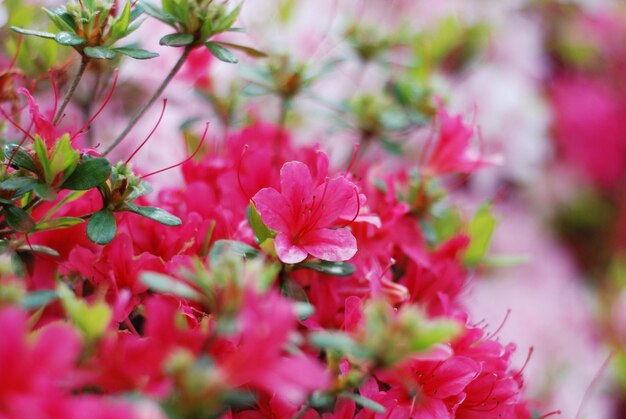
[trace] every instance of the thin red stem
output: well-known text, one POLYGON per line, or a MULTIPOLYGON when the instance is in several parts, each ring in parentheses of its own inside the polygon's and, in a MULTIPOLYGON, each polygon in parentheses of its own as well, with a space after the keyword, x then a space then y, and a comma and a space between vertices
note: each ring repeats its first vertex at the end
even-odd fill
POLYGON ((0 114, 1 114, 15 127, 29 138, 34 141, 34 137, 33 137, 10 117, 1 107, 0 109, 0 114))
POLYGON ((96 112, 77 132, 72 135, 71 140, 75 139, 79 135, 84 132, 84 131, 95 119, 104 109, 110 101, 112 97, 114 91, 118 80, 118 69, 114 69, 114 78, 113 83, 109 92, 105 100, 100 107, 96 112))
POLYGON ((195 157, 195 156, 199 151, 205 140, 210 124, 207 121, 206 127, 199 144, 191 155, 186 159, 181 162, 165 168, 145 175, 140 178, 144 179, 154 175, 180 166, 186 163, 195 157))
POLYGON ((48 73, 53 91, 54 97, 54 106, 52 114, 56 115, 58 107, 58 92, 56 84, 54 80, 53 74, 51 70, 48 70, 48 73))
POLYGON ((485 338, 485 340, 489 340, 496 336, 502 329, 503 328, 511 313, 511 309, 507 309, 507 312, 503 320, 496 330, 485 338))
POLYGON ((17 61, 22 44, 22 40, 23 38, 21 34, 18 34, 17 41, 16 51, 12 60, 7 70, 7 72, 11 70, 15 65, 17 61))
POLYGON ((157 129, 161 122, 167 105, 167 99, 163 99, 163 105, 162 110, 158 119, 155 125, 151 131, 145 139, 140 145, 130 156, 126 161, 125 164, 128 164, 132 159, 141 149, 147 142, 151 137, 157 129))
POLYGON ((237 178, 239 186, 242 192, 246 198, 251 202, 252 198, 246 191, 243 186, 241 179, 241 168, 244 156, 249 148, 249 147, 246 143, 243 150, 237 166, 237 178))

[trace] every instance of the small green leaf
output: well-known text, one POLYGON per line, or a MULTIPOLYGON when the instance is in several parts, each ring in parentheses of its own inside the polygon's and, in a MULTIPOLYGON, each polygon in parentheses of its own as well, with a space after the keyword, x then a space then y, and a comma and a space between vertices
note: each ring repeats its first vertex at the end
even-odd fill
POLYGON ((55 258, 59 258, 60 254, 55 250, 47 246, 33 244, 31 245, 24 245, 18 248, 17 251, 19 253, 36 253, 45 255, 50 256, 55 258))
POLYGON ((182 220, 175 216, 162 209, 154 207, 144 206, 137 206, 131 203, 127 203, 128 212, 129 211, 153 220, 165 225, 170 226, 178 226, 182 224, 182 220))
POLYGON ((403 155, 404 151, 403 150, 402 145, 392 141, 384 138, 380 138, 379 140, 382 146, 389 154, 396 155, 403 155))
POLYGON ((30 292, 25 296, 21 303, 22 307, 27 310, 31 310, 36 309, 47 306, 51 302, 59 298, 58 293, 54 290, 39 290, 30 292))
POLYGON ((175 17, 170 14, 165 12, 161 9, 146 1, 141 1, 140 4, 146 14, 171 26, 175 26, 178 21, 175 17))
POLYGON ((59 217, 38 223, 34 229, 34 231, 41 231, 57 229, 61 229, 68 228, 82 223, 86 220, 76 217, 59 217))
POLYGON ((102 47, 85 47, 83 51, 85 55, 91 58, 96 59, 105 59, 109 60, 115 58, 117 54, 114 50, 108 48, 102 47))
POLYGON ((53 39, 55 38, 55 34, 48 32, 39 31, 16 27, 17 26, 12 26, 9 28, 15 32, 25 35, 35 36, 49 39, 53 39))
POLYGON ((304 302, 297 302, 293 305, 296 315, 300 321, 304 321, 312 315, 315 311, 315 307, 312 305, 308 303, 304 302))
POLYGON ((100 337, 106 330, 113 316, 113 312, 106 302, 102 300, 97 300, 88 304, 86 300, 77 297, 65 284, 61 283, 57 291, 63 306, 69 318, 83 334, 89 340, 94 340, 100 337))
POLYGON ((116 221, 113 212, 107 209, 103 209, 93 214, 89 220, 87 227, 87 235, 92 242, 102 245, 109 243, 114 239, 116 232, 116 221))
POLYGON ((242 2, 232 10, 229 14, 224 16, 215 23, 215 27, 213 29, 215 34, 227 31, 230 29, 235 22, 242 8, 242 2))
POLYGON ((73 46, 83 45, 86 41, 75 33, 69 32, 59 32, 59 33, 55 35, 55 41, 62 45, 73 46))
POLYGON ((363 350, 351 337, 344 333, 340 332, 317 331, 315 332, 311 332, 308 337, 310 343, 318 348, 333 352, 337 352, 343 354, 355 354, 363 355, 363 350))
POLYGON ((10 163, 22 168, 26 169, 32 172, 37 172, 35 162, 32 156, 22 147, 20 147, 15 144, 9 144, 4 147, 4 153, 7 159, 12 159, 10 163))
POLYGON ((36 224, 34 219, 25 211, 21 208, 14 205, 6 205, 3 207, 3 211, 7 224, 15 231, 25 233, 32 231, 36 224))
POLYGON ((221 61, 234 64, 238 63, 238 59, 232 54, 232 52, 225 48, 220 45, 213 42, 207 42, 204 44, 214 56, 221 61))
POLYGON ((258 250, 244 243, 231 240, 217 240, 214 244, 210 252, 210 262, 214 265, 227 254, 232 254, 246 258, 253 258, 260 254, 258 250))
POLYGON ((229 43, 231 42, 215 41, 214 44, 238 50, 252 57, 257 58, 264 58, 268 55, 262 51, 258 50, 254 48, 237 44, 229 43))
POLYGON ((119 39, 125 36, 127 30, 130 22, 131 14, 131 5, 130 1, 127 1, 122 11, 119 15, 114 21, 111 26, 111 30, 110 43, 113 43, 119 39))
POLYGON ((362 407, 373 411, 379 413, 385 413, 386 411, 384 406, 375 401, 365 397, 358 394, 346 392, 342 392, 339 396, 345 398, 353 400, 356 404, 362 407))
POLYGON ((248 208, 247 215, 248 221, 250 225, 254 232, 258 242, 262 243, 268 238, 274 237, 275 233, 270 229, 265 224, 262 220, 253 202, 251 200, 248 208))
POLYGON ((194 36, 190 34, 186 33, 176 33, 172 34, 166 35, 159 40, 159 44, 162 45, 176 47, 180 47, 192 44, 194 41, 194 36))
POLYGON ((37 183, 34 188, 34 192, 35 192, 37 196, 47 201, 54 201, 58 196, 54 188, 49 185, 45 183, 37 183))
POLYGON ((125 47, 121 47, 115 48, 113 50, 123 55, 136 59, 149 59, 160 56, 158 53, 148 51, 144 49, 139 48, 125 47))
POLYGON ((76 190, 88 190, 98 186, 106 181, 110 177, 112 168, 110 162, 104 158, 90 158, 79 163, 76 168, 62 186, 63 189, 76 190))
POLYGON ((42 8, 48 15, 48 16, 55 26, 61 31, 71 32, 75 32, 76 28, 75 22, 70 14, 66 12, 64 8, 52 9, 42 8))
POLYGON ((37 135, 35 135, 35 139, 33 143, 33 148, 35 152, 35 156, 43 172, 43 181, 49 184, 54 180, 52 170, 50 166, 50 161, 48 157, 48 150, 46 145, 44 141, 37 135))
POLYGON ((464 257, 464 262, 470 266, 474 266, 481 262, 487 252, 489 244, 497 223, 497 219, 493 216, 490 204, 485 204, 479 208, 468 226, 468 235, 472 239, 464 257))
POLYGON ((144 8, 139 4, 134 4, 136 5, 132 8, 130 16, 130 22, 132 22, 141 16, 144 12, 144 8))
POLYGON ((188 285, 181 281, 160 273, 152 272, 145 272, 140 275, 141 281, 152 290, 161 293, 175 295, 190 300, 199 302, 203 300, 203 295, 188 285))
POLYGON ((37 179, 25 177, 13 177, 8 179, 7 179, 0 183, 0 190, 8 190, 15 191, 15 194, 13 196, 14 199, 32 190, 39 183, 37 179))
POLYGON ((282 282, 281 287, 281 294, 287 297, 292 300, 300 302, 308 303, 309 301, 307 294, 303 287, 297 282, 290 278, 288 278, 282 282))
POLYGON ((356 270, 355 266, 347 262, 314 261, 297 264, 295 268, 300 268, 311 269, 325 274, 337 276, 350 276, 354 274, 356 270))

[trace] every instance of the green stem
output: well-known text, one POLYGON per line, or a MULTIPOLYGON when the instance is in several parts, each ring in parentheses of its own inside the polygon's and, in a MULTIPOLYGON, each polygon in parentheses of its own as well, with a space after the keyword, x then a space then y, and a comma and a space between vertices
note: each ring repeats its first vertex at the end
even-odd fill
POLYGON ((75 92, 78 85, 86 69, 89 62, 89 58, 83 55, 81 59, 81 63, 79 68, 73 80, 69 89, 64 98, 64 99, 53 120, 53 124, 57 125, 61 118, 65 109, 66 108, 75 92))
POLYGON ((161 95, 170 82, 180 69, 184 63, 187 57, 193 48, 194 47, 190 45, 185 47, 184 51, 179 59, 150 99, 134 116, 119 136, 107 147, 103 153, 103 157, 111 152, 127 135, 150 107, 161 95))

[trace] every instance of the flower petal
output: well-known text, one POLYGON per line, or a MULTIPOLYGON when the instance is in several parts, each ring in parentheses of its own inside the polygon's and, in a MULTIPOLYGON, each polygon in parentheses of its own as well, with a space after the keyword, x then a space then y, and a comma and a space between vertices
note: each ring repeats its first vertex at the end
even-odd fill
POLYGON ((307 251, 301 247, 293 244, 289 238, 286 234, 281 233, 276 236, 274 243, 276 251, 279 258, 282 262, 292 264, 298 263, 306 259, 307 255, 307 251))
POLYGON ((342 228, 334 230, 324 229, 313 230, 302 239, 302 246, 309 254, 322 260, 331 261, 344 261, 353 257, 357 250, 357 246, 356 239, 349 230, 342 228))
POLYGON ((290 207, 283 195, 273 188, 265 188, 259 191, 252 199, 260 215, 263 222, 271 229, 281 232, 285 232, 289 231, 291 215, 289 211, 290 207))
POLYGON ((346 211, 350 206, 351 218, 355 216, 357 209, 356 200, 357 188, 354 184, 343 177, 340 177, 330 180, 320 185, 313 191, 313 195, 317 197, 316 211, 319 211, 316 223, 316 228, 324 228, 332 226, 346 211))
POLYGON ((309 169, 307 165, 301 162, 293 161, 284 164, 280 172, 281 190, 282 194, 296 212, 304 201, 309 199, 315 186, 309 169))

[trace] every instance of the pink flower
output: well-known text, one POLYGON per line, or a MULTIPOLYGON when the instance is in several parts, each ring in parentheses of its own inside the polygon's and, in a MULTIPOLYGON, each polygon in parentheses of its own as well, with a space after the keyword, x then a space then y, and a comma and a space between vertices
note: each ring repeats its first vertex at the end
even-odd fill
POLYGON ((273 395, 286 402, 296 405, 303 402, 308 394, 314 391, 326 388, 330 381, 328 374, 316 358, 308 355, 292 355, 284 353, 284 347, 288 344, 290 334, 298 327, 293 308, 289 301, 273 292, 263 295, 247 292, 244 303, 237 319, 237 324, 240 333, 236 340, 236 350, 215 354, 223 379, 233 387, 250 387, 264 392, 268 395, 273 395))
POLYGON ((484 166, 496 163, 496 159, 492 158, 485 158, 477 154, 472 150, 468 149, 474 133, 473 129, 464 124, 461 115, 450 116, 445 109, 440 108, 438 115, 440 122, 440 132, 433 151, 428 157, 425 164, 425 170, 429 173, 435 175, 440 175, 454 173, 471 173, 484 166))
POLYGON ((305 260, 308 254, 320 259, 330 261, 344 261, 354 256, 357 250, 356 240, 350 231, 344 228, 336 228, 339 221, 349 215, 354 215, 358 211, 357 198, 357 187, 343 176, 321 180, 326 175, 327 157, 321 152, 318 167, 317 180, 313 179, 308 166, 301 162, 294 161, 284 164, 280 172, 281 193, 273 188, 263 188, 252 198, 265 224, 272 229, 279 232, 275 239, 276 252, 281 261, 294 264, 305 260))
POLYGON ((30 116, 33 124, 34 124, 36 133, 43 139, 48 147, 53 146, 57 138, 61 136, 62 132, 55 127, 50 118, 46 117, 40 110, 36 101, 27 89, 21 88, 17 91, 26 97, 29 105, 30 116))

